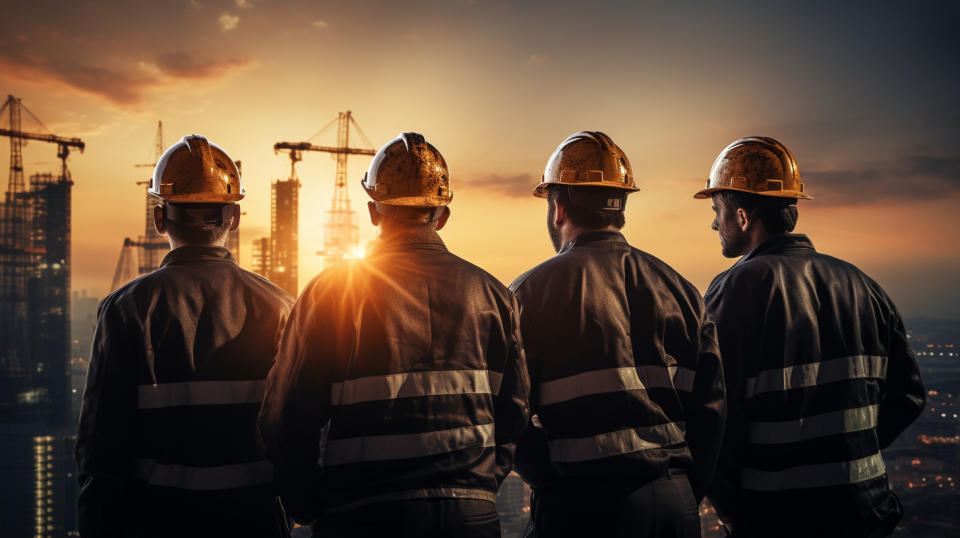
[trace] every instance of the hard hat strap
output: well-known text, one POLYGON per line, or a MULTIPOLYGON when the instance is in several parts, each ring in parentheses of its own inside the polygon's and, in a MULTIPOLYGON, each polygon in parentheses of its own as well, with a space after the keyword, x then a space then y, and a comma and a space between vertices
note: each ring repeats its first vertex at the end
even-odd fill
POLYGON ((592 210, 619 211, 624 211, 627 196, 627 192, 617 191, 611 188, 584 187, 578 188, 572 185, 567 185, 567 191, 569 199, 575 204, 585 209, 592 210))
POLYGON ((215 228, 222 227, 234 214, 234 204, 178 204, 166 203, 164 206, 165 218, 192 228, 215 228))

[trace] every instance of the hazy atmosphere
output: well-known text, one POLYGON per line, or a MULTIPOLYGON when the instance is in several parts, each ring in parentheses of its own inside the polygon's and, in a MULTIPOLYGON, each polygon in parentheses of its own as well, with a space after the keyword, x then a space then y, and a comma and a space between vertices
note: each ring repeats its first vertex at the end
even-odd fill
MULTIPOLYGON (((634 245, 667 261, 704 291, 711 278, 733 262, 722 257, 708 201, 693 200, 718 152, 735 139, 749 135, 773 136, 793 150, 813 201, 801 202, 798 232, 809 234, 818 249, 857 264, 886 288, 905 316, 960 318, 959 255, 955 234, 960 224, 960 148, 958 3, 849 3, 687 2, 618 3, 453 1, 445 2, 294 1, 48 2, 0 1, 0 92, 17 96, 56 135, 84 138, 87 151, 73 154, 73 288, 100 297, 107 293, 124 237, 142 234, 143 190, 134 183, 149 178, 149 169, 133 165, 152 162, 157 121, 163 121, 166 146, 189 133, 204 134, 242 162, 246 196, 241 227, 241 264, 249 267, 252 238, 269 234, 270 182, 289 175, 289 158, 273 152, 274 142, 306 140, 342 111, 350 110, 376 148, 403 131, 421 131, 448 159, 455 194, 449 225, 441 234, 451 250, 507 282, 553 253, 545 229, 546 204, 530 195, 553 148, 570 133, 584 129, 605 131, 628 153, 641 191, 629 197, 624 233, 634 245)), ((300 165, 300 284, 322 268, 323 221, 333 190, 334 160, 328 154, 310 153, 300 165)), ((374 237, 359 184, 370 157, 352 156, 349 162, 350 195, 363 242, 374 237)), ((24 148, 26 174, 57 170, 54 147, 34 142, 24 148)), ((314 137, 314 144, 335 145, 335 131, 314 137)), ((25 115, 24 131, 43 130, 25 115)), ((0 159, 9 160, 9 147, 2 145, 0 159)))

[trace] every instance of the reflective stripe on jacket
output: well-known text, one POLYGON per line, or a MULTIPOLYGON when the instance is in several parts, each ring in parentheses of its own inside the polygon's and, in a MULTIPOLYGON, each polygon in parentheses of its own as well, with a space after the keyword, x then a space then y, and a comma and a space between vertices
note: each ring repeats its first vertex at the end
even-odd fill
POLYGON ((830 510, 867 516, 889 496, 886 472, 880 453, 919 415, 925 398, 916 359, 908 343, 901 318, 889 298, 878 285, 849 263, 817 253, 804 235, 782 235, 761 244, 713 281, 706 296, 707 307, 717 326, 726 369, 730 412, 717 486, 711 497, 733 519, 748 506, 772 507, 785 514, 824 514, 830 510))
POLYGON ((685 468, 700 496, 713 471, 725 413, 723 375, 714 326, 706 317, 698 290, 662 261, 630 246, 619 232, 596 231, 580 234, 555 256, 521 276, 511 285, 522 307, 521 322, 532 385, 531 405, 540 422, 522 441, 517 465, 524 478, 541 487, 566 478, 624 479, 640 485, 666 475, 669 468, 685 468))
POLYGON ((239 535, 257 533, 266 536, 279 535, 273 468, 260 453, 256 422, 265 383, 293 299, 263 278, 239 268, 228 250, 218 247, 181 247, 167 254, 159 269, 118 289, 101 303, 82 408, 76 449, 81 487, 79 503, 80 527, 83 536, 142 535, 197 532, 209 525, 212 532, 239 535))
POLYGON ((271 461, 276 465, 284 503, 297 520, 306 522, 328 512, 391 500, 438 497, 494 500, 497 489, 512 466, 515 441, 527 424, 529 385, 520 338, 516 302, 512 294, 489 274, 448 252, 436 232, 419 236, 382 240, 365 259, 328 268, 308 284, 295 306, 274 368, 269 377, 260 425, 271 461))

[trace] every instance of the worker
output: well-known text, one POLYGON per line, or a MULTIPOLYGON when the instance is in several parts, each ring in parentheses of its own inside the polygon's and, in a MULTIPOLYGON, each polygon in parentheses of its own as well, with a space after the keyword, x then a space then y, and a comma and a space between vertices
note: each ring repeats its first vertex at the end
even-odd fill
POLYGON ((420 134, 407 132, 386 144, 375 155, 361 184, 373 201, 368 203, 370 221, 381 233, 364 259, 332 265, 313 279, 301 294, 285 330, 276 363, 269 376, 259 423, 269 457, 277 467, 281 498, 295 521, 312 525, 315 537, 435 536, 490 537, 501 535, 495 505, 496 491, 512 467, 515 441, 527 425, 529 382, 526 372, 515 297, 491 275, 449 252, 437 232, 449 221, 452 195, 447 164, 439 151, 420 134))
POLYGON ((238 228, 243 191, 237 166, 225 151, 200 135, 188 135, 166 150, 154 169, 149 193, 161 201, 152 214, 158 232, 167 235, 171 248, 158 269, 119 288, 99 305, 98 320, 82 404, 76 450, 79 471, 79 529, 82 537, 225 536, 275 537, 289 534, 277 497, 272 466, 264 459, 257 439, 256 420, 265 383, 293 299, 262 277, 241 269, 231 253, 223 247, 228 232, 238 228))
POLYGON ((628 156, 604 133, 581 130, 565 139, 551 155, 534 196, 547 199, 547 227, 556 255, 522 275, 511 286, 521 306, 521 324, 531 379, 531 428, 519 443, 518 462, 520 475, 533 486, 530 530, 533 536, 700 537, 698 505, 713 472, 725 415, 723 372, 713 323, 707 318, 698 290, 664 262, 630 245, 620 231, 625 223, 624 211, 627 195, 637 190, 628 156))
POLYGON ((768 137, 748 137, 733 142, 716 157, 705 186, 694 197, 712 199, 715 216, 711 228, 718 232, 724 257, 741 259, 713 280, 704 299, 716 325, 726 370, 729 416, 716 481, 710 495, 731 531, 738 537, 797 536, 842 537, 890 535, 902 514, 901 504, 890 488, 881 452, 922 412, 925 396, 917 364, 899 312, 881 287, 851 264, 817 252, 806 235, 792 234, 798 218, 797 200, 812 198, 806 193, 795 157, 782 143, 768 137))

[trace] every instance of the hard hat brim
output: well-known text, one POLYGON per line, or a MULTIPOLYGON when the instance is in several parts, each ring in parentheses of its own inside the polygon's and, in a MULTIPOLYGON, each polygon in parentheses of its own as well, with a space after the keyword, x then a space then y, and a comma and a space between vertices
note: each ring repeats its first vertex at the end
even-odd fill
POLYGON ((712 187, 703 189, 697 192, 692 196, 696 199, 706 199, 711 197, 714 193, 722 191, 734 191, 768 197, 783 198, 792 198, 808 200, 813 200, 813 197, 801 192, 785 190, 760 192, 752 190, 740 188, 722 186, 724 187, 712 187))
POLYGON ((364 189, 370 197, 376 202, 388 205, 414 207, 441 207, 449 205, 452 201, 453 195, 445 196, 404 196, 396 197, 386 196, 364 186, 364 189))
POLYGON ((553 181, 549 182, 543 182, 537 185, 533 191, 533 196, 540 198, 548 198, 548 187, 555 185, 560 186, 583 187, 601 187, 628 191, 628 193, 636 192, 640 190, 639 188, 620 185, 615 185, 608 182, 568 182, 553 181))
POLYGON ((177 195, 162 195, 151 189, 147 192, 155 198, 171 203, 201 203, 224 204, 239 202, 245 197, 245 193, 229 194, 203 193, 196 193, 177 195))

